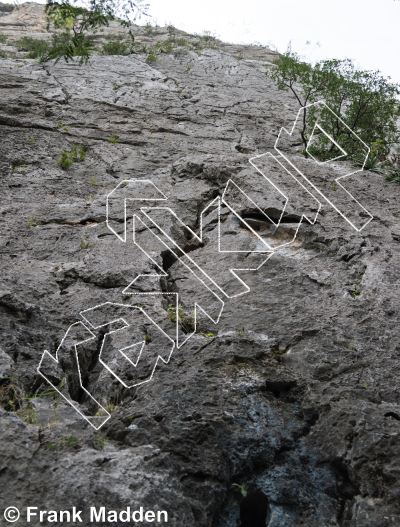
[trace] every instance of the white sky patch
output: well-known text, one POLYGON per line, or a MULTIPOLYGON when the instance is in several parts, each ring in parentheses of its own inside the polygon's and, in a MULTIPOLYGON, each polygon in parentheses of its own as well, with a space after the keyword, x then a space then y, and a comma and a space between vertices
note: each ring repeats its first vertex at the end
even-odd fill
POLYGON ((244 3, 237 0, 203 0, 199 3, 186 0, 149 0, 151 17, 145 17, 137 23, 144 24, 149 20, 162 26, 170 22, 178 28, 191 33, 199 33, 210 31, 224 41, 235 43, 259 43, 276 47, 279 52, 285 51, 289 41, 292 41, 292 49, 311 61, 330 58, 351 58, 359 68, 372 70, 380 70, 382 75, 391 77, 392 81, 400 83, 400 62, 399 58, 400 42, 400 0, 382 0, 378 3, 374 0, 304 0, 300 2, 296 0, 248 0, 244 3))

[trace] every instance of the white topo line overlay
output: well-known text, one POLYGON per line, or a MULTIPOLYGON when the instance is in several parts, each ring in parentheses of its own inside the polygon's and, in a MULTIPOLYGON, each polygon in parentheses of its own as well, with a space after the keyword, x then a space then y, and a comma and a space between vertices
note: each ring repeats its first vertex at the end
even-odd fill
MULTIPOLYGON (((290 132, 282 126, 275 143, 274 148, 296 171, 310 186, 332 206, 337 213, 341 216, 359 233, 373 219, 373 215, 342 185, 341 180, 357 173, 363 171, 367 159, 371 149, 366 145, 356 133, 350 129, 348 125, 322 101, 318 101, 300 108, 290 132), (352 199, 359 205, 370 218, 365 222, 361 228, 356 227, 345 214, 324 194, 311 182, 309 178, 294 165, 283 153, 278 147, 279 141, 284 131, 287 135, 292 136, 296 128, 297 123, 302 113, 307 109, 314 106, 323 106, 335 116, 340 122, 359 142, 363 146, 366 153, 362 167, 357 169, 352 170, 347 174, 340 176, 334 180, 348 195, 352 199)), ((342 157, 347 154, 319 124, 317 120, 313 132, 307 145, 306 151, 314 161, 320 165, 326 164, 342 157), (316 127, 330 139, 339 149, 343 154, 331 160, 324 161, 320 161, 314 158, 308 149, 310 145, 316 127)))
MULTIPOLYGON (((322 197, 359 233, 374 218, 345 188, 339 180, 363 170, 370 149, 323 101, 300 108, 290 133, 286 128, 281 128, 274 147, 275 155, 270 152, 255 156, 249 160, 250 164, 262 175, 285 200, 282 214, 276 223, 271 220, 277 230, 281 222, 290 198, 274 182, 271 178, 256 166, 255 161, 267 155, 280 165, 289 178, 297 182, 309 197, 315 211, 313 218, 305 213, 302 214, 292 240, 273 247, 266 242, 240 215, 226 197, 229 185, 233 185, 242 194, 261 212, 268 217, 235 181, 229 180, 221 197, 215 198, 202 212, 200 216, 199 236, 183 223, 173 210, 168 207, 146 206, 148 202, 168 201, 168 197, 150 180, 123 180, 107 195, 106 210, 106 225, 121 242, 127 243, 127 202, 138 202, 133 218, 133 244, 146 255, 160 273, 139 275, 122 291, 123 295, 169 295, 175 297, 176 314, 175 339, 171 338, 141 307, 107 302, 79 312, 84 322, 76 322, 69 327, 57 349, 55 358, 46 349, 36 371, 96 430, 100 429, 111 416, 109 412, 84 388, 79 362, 79 345, 97 338, 93 331, 117 322, 122 322, 124 326, 104 334, 98 361, 127 389, 152 381, 159 360, 168 365, 175 348, 179 349, 184 344, 195 334, 198 314, 200 311, 217 324, 224 309, 223 296, 231 298, 250 292, 249 287, 234 271, 258 271, 278 249, 294 243, 304 217, 311 225, 315 223, 322 205, 318 198, 311 193, 302 182, 302 178, 322 197), (365 148, 366 154, 363 167, 339 177, 334 180, 365 212, 370 217, 361 228, 357 228, 309 179, 306 174, 302 173, 277 147, 283 131, 291 137, 302 112, 313 105, 324 105, 346 127, 365 148), (106 306, 111 306, 140 311, 161 333, 170 343, 171 347, 167 357, 158 356, 148 379, 141 382, 128 385, 102 358, 104 343, 107 336, 132 327, 122 316, 98 325, 91 323, 87 317, 87 313, 106 306), (209 291, 221 309, 214 319, 205 309, 195 302, 194 318, 194 331, 180 342, 178 314, 179 308, 179 294, 158 292, 130 292, 129 288, 141 277, 150 277, 159 278, 166 275, 165 271, 159 267, 137 240, 135 228, 138 224, 142 231, 147 229, 161 244, 165 246, 205 289, 209 291), (201 243, 203 239, 203 216, 210 207, 217 207, 217 217, 218 253, 242 253, 255 254, 266 253, 266 257, 257 267, 243 268, 228 267, 232 275, 245 287, 245 291, 230 295, 183 250, 173 238, 148 214, 152 211, 164 210, 169 212, 176 222, 186 228, 201 243), (69 345, 74 347, 77 371, 81 388, 101 409, 104 415, 98 416, 89 416, 84 414, 77 403, 66 396, 49 379, 43 370, 43 361, 51 359, 50 364, 54 363, 59 364, 59 352, 67 338, 72 339, 69 345), (228 208, 262 244, 262 248, 255 250, 221 250, 220 213, 221 204, 228 208), (118 212, 123 214, 124 227, 122 235, 115 230, 111 224, 111 205, 116 204, 118 212), (297 172, 295 177, 282 163, 282 158, 297 172), (209 286, 210 282, 222 293, 220 298, 209 286), (77 329, 84 333, 86 338, 73 336, 77 329), (160 236, 154 233, 154 228, 158 229, 160 236), (184 259, 191 263, 190 267, 184 259)), ((136 341, 118 350, 119 354, 135 369, 143 355, 145 341, 136 341), (136 346, 141 346, 136 361, 131 360, 126 353, 136 346)), ((334 161, 348 154, 323 129, 317 121, 306 149, 312 159, 319 164, 328 163, 317 161, 308 150, 316 128, 327 136, 343 154, 334 158, 334 161)), ((10 509, 12 517, 15 508, 9 508, 4 514, 10 509)), ((6 520, 15 522, 18 518, 6 520)))

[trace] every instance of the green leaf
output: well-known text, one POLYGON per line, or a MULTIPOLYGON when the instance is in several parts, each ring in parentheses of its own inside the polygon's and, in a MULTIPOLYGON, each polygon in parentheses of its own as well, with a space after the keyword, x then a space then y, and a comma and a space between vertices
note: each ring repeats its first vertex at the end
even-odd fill
POLYGON ((237 483, 232 483, 231 486, 232 489, 238 492, 240 492, 243 497, 246 497, 248 493, 245 487, 245 485, 235 484, 237 483))
MULTIPOLYGON (((279 90, 291 91, 301 107, 323 99, 328 108, 321 110, 321 107, 311 106, 304 113, 305 118, 299 130, 305 150, 317 119, 320 127, 351 156, 362 156, 364 160, 366 151, 362 149, 361 144, 349 130, 355 133, 367 145, 372 145, 371 156, 377 156, 378 160, 371 160, 371 168, 379 169, 378 165, 389 153, 391 145, 399 141, 400 135, 397 125, 396 111, 400 92, 400 86, 381 76, 379 71, 358 70, 350 59, 340 60, 336 59, 324 60, 312 65, 302 61, 298 55, 292 51, 290 46, 274 65, 268 66, 266 74, 275 82, 279 90), (337 115, 342 121, 338 120, 337 115)), ((314 133, 313 143, 308 150, 313 156, 318 155, 321 162, 332 159, 342 153, 324 133, 314 133)))

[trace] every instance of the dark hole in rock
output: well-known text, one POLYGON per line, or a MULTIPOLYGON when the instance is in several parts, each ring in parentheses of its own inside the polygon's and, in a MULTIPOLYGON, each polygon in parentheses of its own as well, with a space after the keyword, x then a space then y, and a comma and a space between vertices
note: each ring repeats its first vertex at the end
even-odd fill
POLYGON ((275 381, 266 381, 265 387, 266 391, 273 392, 274 396, 278 398, 285 394, 292 388, 297 385, 295 380, 290 380, 286 381, 282 380, 277 380, 275 381))
POLYGON ((235 145, 235 149, 239 152, 244 154, 248 154, 252 152, 249 148, 243 147, 240 145, 235 145))
MULTIPOLYGON (((244 221, 249 221, 253 220, 255 222, 261 222, 273 225, 276 225, 281 217, 281 212, 274 209, 275 210, 266 210, 265 215, 260 213, 243 213, 242 217, 244 221)), ((300 222, 300 218, 295 216, 287 216, 283 216, 280 222, 286 224, 288 223, 293 224, 297 224, 300 222)))
POLYGON ((268 513, 268 500, 264 494, 258 491, 248 494, 242 501, 240 505, 240 527, 265 527, 268 513))
POLYGON ((347 468, 341 461, 335 460, 330 462, 330 464, 336 480, 336 486, 333 488, 327 490, 327 494, 334 498, 338 494, 343 498, 347 500, 352 500, 354 496, 360 494, 360 490, 355 483, 352 482, 347 468))
POLYGON ((162 263, 163 269, 164 271, 168 271, 168 270, 177 260, 176 256, 171 252, 171 251, 167 250, 161 253, 162 260, 163 264, 162 263))
POLYGON ((388 412, 384 414, 384 417, 390 417, 396 420, 400 421, 400 416, 397 414, 393 412, 388 412))
POLYGON ((184 248, 184 253, 180 250, 176 249, 175 250, 176 255, 169 250, 162 251, 161 254, 162 262, 162 266, 164 271, 168 271, 177 260, 177 256, 180 258, 185 254, 194 250, 195 250, 202 245, 193 237, 189 242, 184 248))

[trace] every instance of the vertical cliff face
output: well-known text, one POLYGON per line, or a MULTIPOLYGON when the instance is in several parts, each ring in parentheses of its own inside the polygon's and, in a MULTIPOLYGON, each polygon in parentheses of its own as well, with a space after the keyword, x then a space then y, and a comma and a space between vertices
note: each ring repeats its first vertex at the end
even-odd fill
MULTIPOLYGON (((147 246, 150 259, 133 244, 131 214, 139 208, 130 201, 127 242, 122 242, 107 226, 106 219, 120 237, 124 231, 123 198, 107 212, 107 196, 119 183, 133 179, 149 181, 169 200, 164 203, 194 232, 190 232, 165 210, 151 216, 220 287, 243 294, 242 286, 228 270, 234 265, 249 269, 261 242, 276 246, 292 240, 305 207, 295 180, 280 229, 273 229, 285 206, 249 162, 249 158, 272 150, 281 126, 291 126, 297 112, 296 101, 266 78, 264 61, 275 56, 264 48, 231 46, 218 42, 195 51, 183 46, 147 65, 145 54, 93 57, 88 66, 26 60, 13 44, 22 36, 45 36, 42 6, 25 4, 0 18, 0 31, 10 36, 2 48, 9 57, 0 59, 1 274, 0 295, 1 338, 0 361, 1 508, 34 506, 51 511, 80 507, 85 525, 90 525, 89 506, 118 510, 128 507, 168 511, 171 526, 253 527, 320 526, 364 527, 400 524, 399 497, 399 343, 400 211, 398 187, 386 182, 381 175, 365 172, 349 177, 345 187, 374 218, 360 233, 350 226, 325 199, 313 225, 303 221, 295 242, 275 252, 257 271, 240 274, 251 292, 224 299, 223 311, 217 325, 203 314, 191 339, 173 353, 167 365, 159 362, 152 382, 128 389, 99 361, 104 334, 115 326, 104 326, 82 350, 79 380, 72 346, 65 340, 60 352, 62 360, 44 373, 86 417, 99 410, 87 392, 112 415, 98 432, 73 408, 54 394, 41 396, 49 386, 36 371, 45 349, 54 355, 68 327, 82 320, 81 312, 108 302, 144 309, 169 336, 175 328, 170 294, 179 293, 186 320, 179 328, 182 340, 191 333, 193 303, 210 307, 210 290, 194 283, 190 271, 168 250, 173 246, 155 243, 156 228, 146 229, 137 224, 137 243, 147 246), (222 196, 230 179, 253 196, 254 202, 236 199, 234 211, 223 205, 217 214, 216 198, 222 196), (236 260, 215 250, 219 233, 227 250, 245 250, 236 260), (67 170, 59 165, 63 151, 74 161, 67 170), (142 283, 125 290, 139 274, 147 275, 142 283), (150 291, 156 294, 138 298, 127 294, 150 291), (150 278, 162 269, 166 276, 150 278)), ((292 144, 286 152, 339 209, 346 207, 346 197, 331 184, 345 166, 323 167, 301 157, 292 144)), ((147 36, 136 27, 137 41, 165 40, 167 31, 159 29, 147 36)), ((147 351, 159 339, 150 323, 143 323, 147 351)), ((104 352, 111 363, 119 344, 114 341, 104 352)), ((122 365, 119 375, 129 384, 130 371, 122 365)), ((150 371, 138 370, 145 381, 150 371)), ((117 34, 117 25, 106 30, 117 34)))

